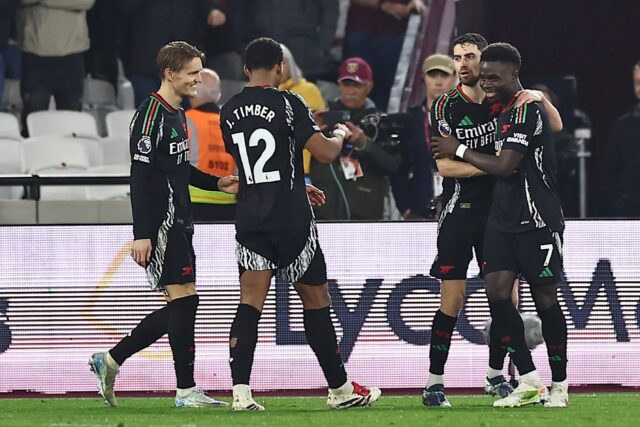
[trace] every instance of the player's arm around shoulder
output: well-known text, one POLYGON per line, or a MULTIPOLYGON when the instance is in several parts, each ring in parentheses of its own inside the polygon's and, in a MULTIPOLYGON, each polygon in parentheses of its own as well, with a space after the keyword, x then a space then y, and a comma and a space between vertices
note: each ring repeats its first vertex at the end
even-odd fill
POLYGON ((561 132, 563 129, 563 123, 559 112, 550 100, 546 97, 542 91, 537 90, 523 89, 517 95, 515 107, 519 107, 526 103, 530 104, 533 103, 539 103, 543 106, 547 116, 551 130, 554 132, 561 132))

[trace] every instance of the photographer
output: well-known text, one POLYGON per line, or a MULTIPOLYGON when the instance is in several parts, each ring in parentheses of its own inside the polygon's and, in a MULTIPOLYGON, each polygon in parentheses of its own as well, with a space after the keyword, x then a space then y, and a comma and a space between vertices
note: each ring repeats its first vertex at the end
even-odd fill
POLYGON ((316 121, 328 133, 337 122, 345 122, 352 134, 351 139, 345 145, 340 157, 328 166, 312 159, 310 174, 313 184, 325 191, 327 201, 324 206, 315 208, 316 218, 324 220, 379 220, 383 218, 384 201, 389 189, 388 177, 396 172, 402 160, 402 154, 397 144, 381 126, 384 122, 376 111, 374 104, 367 97, 373 87, 372 72, 368 63, 360 58, 354 57, 344 61, 340 67, 338 82, 340 89, 340 96, 338 100, 329 103, 329 109, 319 111, 316 115, 316 121))

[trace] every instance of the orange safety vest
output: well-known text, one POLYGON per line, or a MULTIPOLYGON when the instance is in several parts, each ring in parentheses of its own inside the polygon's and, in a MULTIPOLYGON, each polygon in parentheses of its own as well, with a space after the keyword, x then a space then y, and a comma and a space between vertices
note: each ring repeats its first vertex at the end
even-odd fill
MULTIPOLYGON (((232 156, 226 152, 220 126, 220 116, 219 112, 197 110, 196 108, 186 111, 187 123, 189 131, 190 151, 191 163, 202 171, 220 177, 234 174, 237 167, 232 156)), ((191 201, 195 203, 222 204, 231 204, 236 203, 235 195, 217 191, 209 191, 189 186, 191 201)))

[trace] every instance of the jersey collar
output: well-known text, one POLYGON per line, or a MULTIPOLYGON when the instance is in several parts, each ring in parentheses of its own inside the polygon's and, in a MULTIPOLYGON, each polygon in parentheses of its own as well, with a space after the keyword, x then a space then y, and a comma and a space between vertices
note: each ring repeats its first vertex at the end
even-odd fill
POLYGON ((154 98, 160 102, 168 111, 172 112, 176 112, 177 110, 170 105, 163 97, 156 92, 152 92, 150 96, 154 98))
POLYGON ((460 83, 456 86, 456 90, 458 93, 466 102, 474 104, 480 104, 482 103, 484 99, 479 103, 476 102, 468 96, 466 95, 462 89, 462 83, 460 83))
POLYGON ((510 101, 504 106, 502 108, 502 112, 505 112, 510 109, 513 105, 516 99, 516 95, 514 95, 510 101))

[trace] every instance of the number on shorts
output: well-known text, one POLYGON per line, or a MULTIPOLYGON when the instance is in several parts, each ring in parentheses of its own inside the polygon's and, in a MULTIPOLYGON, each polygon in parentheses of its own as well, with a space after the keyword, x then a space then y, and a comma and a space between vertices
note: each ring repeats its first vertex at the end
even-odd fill
POLYGON ((544 245, 540 245, 540 249, 544 251, 546 250, 547 252, 543 267, 547 267, 549 265, 551 258, 553 250, 553 244, 542 244, 544 245))
POLYGON ((265 148, 253 167, 251 167, 247 151, 247 147, 245 137, 243 133, 236 133, 232 135, 233 143, 238 146, 242 167, 245 173, 246 181, 248 185, 280 181, 280 172, 276 170, 274 171, 265 171, 264 168, 267 161, 272 157, 275 152, 276 146, 276 142, 272 133, 265 129, 259 128, 252 133, 249 139, 249 147, 257 147, 260 141, 265 141, 265 148))

